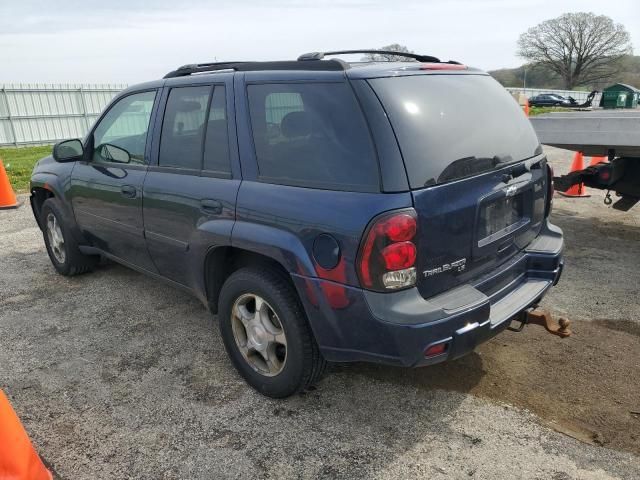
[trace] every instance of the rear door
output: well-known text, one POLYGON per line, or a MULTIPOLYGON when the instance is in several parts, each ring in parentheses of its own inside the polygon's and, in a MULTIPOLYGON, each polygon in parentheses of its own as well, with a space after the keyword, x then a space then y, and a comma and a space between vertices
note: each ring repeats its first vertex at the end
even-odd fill
POLYGON ((235 123, 231 101, 233 97, 232 74, 221 74, 203 84, 202 78, 191 84, 167 85, 162 102, 163 115, 159 115, 153 145, 152 163, 144 183, 144 220, 145 234, 150 254, 161 275, 181 284, 193 287, 200 279, 200 273, 207 249, 214 245, 228 245, 235 216, 235 200, 240 181, 240 173, 237 164, 237 143, 229 140, 235 137, 235 123))
POLYGON ((479 277, 517 255, 539 233, 544 215, 547 174, 539 143, 531 126, 518 105, 504 89, 489 76, 476 74, 432 74, 369 80, 384 105, 396 134, 403 155, 419 223, 418 288, 426 298, 479 277))

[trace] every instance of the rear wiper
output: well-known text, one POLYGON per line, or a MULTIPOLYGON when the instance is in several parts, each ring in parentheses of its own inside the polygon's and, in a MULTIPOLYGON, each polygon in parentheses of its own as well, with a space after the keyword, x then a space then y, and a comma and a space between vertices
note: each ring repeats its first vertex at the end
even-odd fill
POLYGON ((442 183, 480 174, 496 169, 496 168, 513 162, 513 158, 509 155, 500 156, 499 154, 492 157, 480 157, 472 156, 466 157, 456 160, 449 164, 439 176, 437 183, 442 183))
POLYGON ((494 161, 494 166, 498 166, 498 165, 511 163, 513 162, 513 158, 509 155, 494 155, 494 157, 492 157, 493 163, 494 161))

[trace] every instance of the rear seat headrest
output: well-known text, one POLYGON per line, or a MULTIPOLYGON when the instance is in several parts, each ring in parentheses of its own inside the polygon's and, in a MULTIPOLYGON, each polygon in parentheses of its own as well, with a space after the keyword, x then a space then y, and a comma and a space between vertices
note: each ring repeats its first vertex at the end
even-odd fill
POLYGON ((283 117, 280 128, 282 135, 288 138, 291 138, 309 135, 311 132, 311 117, 307 112, 301 111, 294 112, 290 112, 283 117))

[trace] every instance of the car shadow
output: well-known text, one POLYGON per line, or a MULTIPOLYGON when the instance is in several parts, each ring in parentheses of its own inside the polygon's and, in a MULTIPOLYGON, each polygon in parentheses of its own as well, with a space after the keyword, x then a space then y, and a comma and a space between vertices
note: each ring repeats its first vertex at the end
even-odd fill
POLYGON ((485 373, 481 356, 475 351, 456 360, 418 368, 406 368, 363 363, 338 365, 332 367, 333 371, 348 370, 353 374, 363 375, 373 380, 389 383, 398 386, 414 386, 430 390, 447 390, 465 393, 471 391, 481 380, 485 373))

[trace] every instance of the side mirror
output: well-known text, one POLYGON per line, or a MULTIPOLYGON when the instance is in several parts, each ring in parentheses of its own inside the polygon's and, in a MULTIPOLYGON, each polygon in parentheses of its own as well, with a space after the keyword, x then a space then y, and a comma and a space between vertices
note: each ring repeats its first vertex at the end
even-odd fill
POLYGON ((104 160, 113 162, 122 163, 130 163, 131 159, 130 153, 126 150, 120 147, 111 144, 105 143, 100 146, 99 149, 100 155, 104 160))
POLYGON ((82 142, 78 139, 68 140, 62 141, 54 145, 52 154, 54 159, 59 162, 67 162, 76 161, 82 159, 84 155, 84 148, 82 142))

